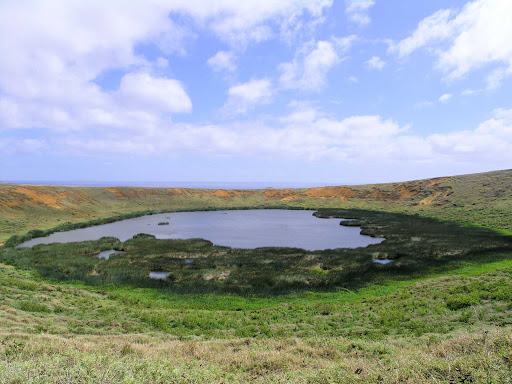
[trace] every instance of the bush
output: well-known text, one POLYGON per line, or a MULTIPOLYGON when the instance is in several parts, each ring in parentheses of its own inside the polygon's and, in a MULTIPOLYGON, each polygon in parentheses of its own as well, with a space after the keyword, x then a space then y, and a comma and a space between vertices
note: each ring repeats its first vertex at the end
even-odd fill
POLYGON ((479 299, 475 297, 471 296, 464 295, 462 296, 452 297, 446 300, 446 304, 449 309, 452 310, 457 310, 465 308, 471 306, 479 304, 479 299))
POLYGON ((20 305, 20 309, 27 312, 41 312, 45 313, 50 312, 50 309, 46 306, 35 301, 31 300, 27 301, 22 301, 20 305))

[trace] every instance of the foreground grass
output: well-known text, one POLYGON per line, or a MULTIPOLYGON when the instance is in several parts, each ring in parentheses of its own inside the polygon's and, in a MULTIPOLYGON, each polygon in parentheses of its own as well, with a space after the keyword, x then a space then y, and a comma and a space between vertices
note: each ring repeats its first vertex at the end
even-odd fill
POLYGON ((511 375, 512 341, 510 334, 512 319, 512 260, 505 259, 494 263, 466 265, 451 271, 449 276, 434 275, 414 280, 393 281, 352 292, 309 293, 265 298, 237 298, 236 305, 247 309, 235 308, 231 302, 234 297, 214 295, 203 297, 202 303, 179 296, 169 296, 148 288, 131 289, 115 287, 98 289, 78 283, 63 283, 41 279, 29 271, 22 271, 0 264, 0 383, 56 383, 79 382, 127 383, 254 382, 298 383, 361 382, 407 383, 472 382, 509 383, 511 375))
POLYGON ((328 338, 261 340, 240 339, 227 341, 180 341, 166 338, 156 341, 145 336, 78 337, 65 339, 42 335, 7 340, 10 356, 1 362, 2 383, 238 383, 246 382, 257 383, 495 383, 509 383, 512 345, 509 329, 492 329, 487 331, 461 332, 439 340, 434 336, 418 340, 396 339, 385 343, 367 342, 355 342, 342 338, 328 338))

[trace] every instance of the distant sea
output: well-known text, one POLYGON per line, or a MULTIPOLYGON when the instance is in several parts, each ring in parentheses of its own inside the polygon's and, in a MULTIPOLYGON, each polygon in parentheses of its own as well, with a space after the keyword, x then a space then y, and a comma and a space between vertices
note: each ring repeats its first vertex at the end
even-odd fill
POLYGON ((126 181, 114 181, 110 182, 104 181, 62 181, 52 180, 48 181, 28 180, 7 180, 2 183, 17 184, 48 185, 71 186, 106 187, 118 187, 122 186, 137 187, 150 187, 171 188, 175 187, 188 188, 223 189, 253 189, 276 188, 303 188, 320 187, 338 185, 347 185, 342 183, 314 182, 222 182, 180 181, 156 182, 126 181))

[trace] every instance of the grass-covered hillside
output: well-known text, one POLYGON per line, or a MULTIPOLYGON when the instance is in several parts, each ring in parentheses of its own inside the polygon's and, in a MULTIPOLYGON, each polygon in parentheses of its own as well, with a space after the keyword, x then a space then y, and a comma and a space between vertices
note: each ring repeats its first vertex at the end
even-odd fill
POLYGON ((4 244, 0 249, 0 383, 398 383, 511 383, 512 371, 512 170, 390 184, 286 190, 274 189, 245 191, 135 188, 95 188, 0 185, 0 228, 4 244), (360 226, 363 234, 386 238, 384 242, 363 248, 310 251, 293 248, 231 249, 201 239, 161 240, 142 234, 123 242, 114 238, 65 244, 41 244, 28 249, 15 246, 24 239, 64 229, 111 221, 148 211, 253 207, 315 208, 315 216, 352 218, 340 225, 360 226), (169 273, 164 280, 149 280, 151 270, 169 273), (119 250, 107 260, 98 258, 100 250, 119 250), (379 258, 393 261, 384 265, 373 262, 379 258))
POLYGON ((510 383, 512 363, 512 306, 511 297, 512 259, 480 265, 468 264, 446 274, 369 286, 356 292, 348 291, 297 294, 272 297, 244 297, 236 295, 188 295, 163 293, 153 289, 121 286, 95 287, 42 279, 37 274, 0 264, 0 383, 335 383, 510 383))
POLYGON ((357 208, 398 212, 410 212, 462 222, 468 222, 506 231, 512 231, 512 224, 508 217, 512 207, 512 170, 436 178, 409 182, 354 186, 342 186, 302 189, 226 190, 214 190, 175 188, 112 188, 44 186, 0 184, 0 243, 14 234, 21 234, 33 229, 47 229, 69 222, 73 223, 137 212, 152 210, 201 209, 230 207, 290 206, 316 208, 322 207, 343 208, 357 208))

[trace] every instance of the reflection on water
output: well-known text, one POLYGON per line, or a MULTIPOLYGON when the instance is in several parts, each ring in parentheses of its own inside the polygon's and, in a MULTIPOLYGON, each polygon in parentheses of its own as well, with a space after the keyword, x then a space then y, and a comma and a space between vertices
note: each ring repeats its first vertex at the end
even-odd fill
POLYGON ((392 262, 395 260, 385 259, 376 259, 375 258, 374 263, 383 264, 387 264, 392 262))
POLYGON ((118 254, 123 253, 125 252, 115 250, 111 249, 113 250, 109 250, 103 251, 101 252, 96 255, 99 259, 102 259, 109 260, 110 256, 114 254, 118 254))
POLYGON ((105 236, 115 237, 124 242, 139 233, 151 234, 160 239, 180 239, 201 238, 212 241, 216 245, 238 248, 281 247, 294 247, 309 250, 317 250, 341 248, 355 248, 381 243, 383 239, 361 235, 359 227, 339 226, 340 219, 320 219, 312 215, 314 210, 289 210, 265 209, 263 210, 242 210, 185 212, 150 215, 97 226, 55 233, 47 237, 36 238, 23 243, 20 247, 30 247, 37 244, 46 244, 54 242, 73 242, 99 239, 105 236), (162 222, 169 222, 169 225, 157 225, 162 222))

